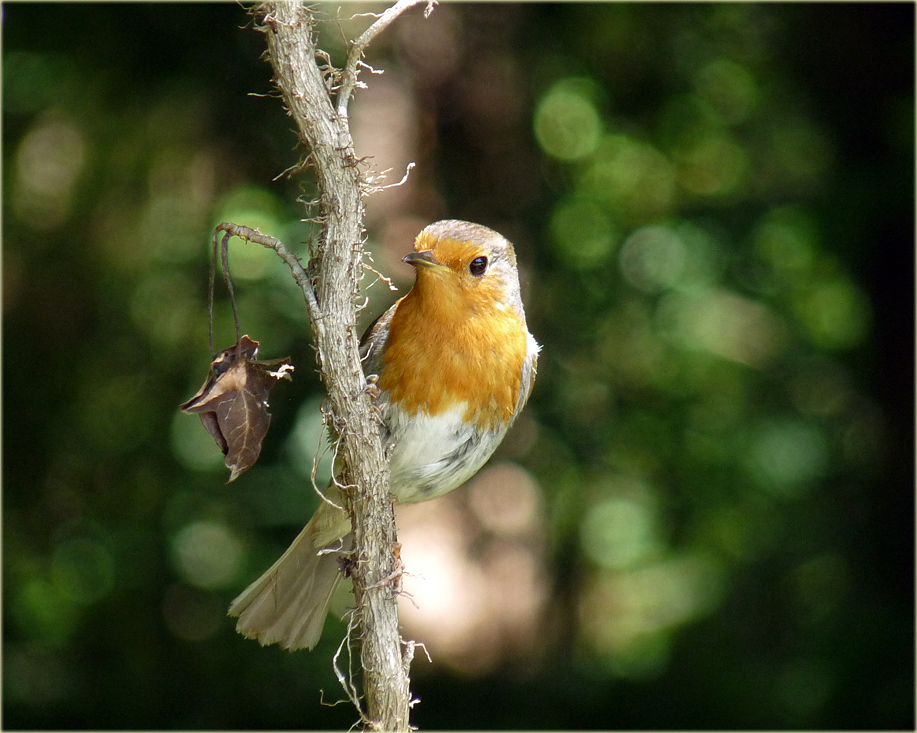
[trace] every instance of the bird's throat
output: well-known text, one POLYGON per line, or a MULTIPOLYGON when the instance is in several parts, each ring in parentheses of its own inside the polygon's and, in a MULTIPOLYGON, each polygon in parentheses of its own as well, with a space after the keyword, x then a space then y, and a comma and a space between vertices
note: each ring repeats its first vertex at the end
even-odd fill
POLYGON ((511 307, 502 305, 495 293, 483 291, 469 294, 446 283, 431 282, 415 288, 399 302, 391 323, 379 387, 391 393, 392 402, 398 402, 410 415, 422 411, 432 417, 461 404, 466 405, 466 420, 491 430, 510 421, 519 398, 523 365, 527 351, 526 331, 521 319, 511 307))

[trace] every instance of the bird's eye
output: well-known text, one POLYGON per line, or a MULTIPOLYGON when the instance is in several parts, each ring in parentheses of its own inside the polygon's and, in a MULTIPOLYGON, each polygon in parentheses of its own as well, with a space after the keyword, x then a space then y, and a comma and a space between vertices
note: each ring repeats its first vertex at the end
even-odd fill
POLYGON ((480 256, 471 261, 469 267, 469 271, 472 276, 479 277, 483 275, 487 268, 488 261, 486 257, 480 256))

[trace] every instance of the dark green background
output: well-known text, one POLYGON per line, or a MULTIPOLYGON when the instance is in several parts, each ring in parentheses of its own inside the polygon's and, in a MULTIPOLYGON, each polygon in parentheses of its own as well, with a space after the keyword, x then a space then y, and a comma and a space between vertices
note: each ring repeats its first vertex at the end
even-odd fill
MULTIPOLYGON (((441 5, 427 23, 451 29, 454 53, 445 74, 396 28, 380 38, 367 60, 407 85, 417 101, 425 191, 411 212, 420 219, 465 218, 498 228, 518 245, 531 330, 545 347, 527 421, 531 442, 511 457, 542 487, 550 587, 547 629, 526 660, 507 658, 480 675, 416 661, 414 723, 423 728, 546 729, 914 729, 913 182, 914 7, 910 4, 593 4, 441 5), (622 638, 619 617, 589 599, 597 587, 626 604, 628 580, 683 561, 702 562, 699 608, 622 638), (651 553, 604 534, 589 517, 616 517, 615 506, 648 520, 651 553), (640 488, 638 499, 617 493, 623 477, 640 488)), ((290 655, 243 640, 221 616, 227 602, 284 548, 311 509, 286 443, 302 401, 319 397, 303 309, 281 262, 238 244, 242 322, 270 358, 292 353, 297 375, 272 398, 273 424, 260 464, 231 486, 213 461, 196 469, 180 445, 201 428, 175 410, 195 392, 206 371, 206 249, 212 224, 242 212, 305 251, 299 180, 273 179, 297 160, 290 122, 270 92, 262 39, 237 4, 3 4, 3 727, 16 729, 205 729, 348 728, 353 708, 320 706, 318 689, 339 698, 330 663, 342 627, 332 624, 317 651, 290 655), (194 521, 235 538, 244 555, 238 577, 197 583, 175 557, 194 521)), ((222 295, 216 332, 223 347, 233 335, 222 295)), ((330 23, 323 42, 340 64, 340 35, 330 23)), ((393 298, 377 286, 368 312, 379 313, 393 298)), ((428 32, 414 9, 411 34, 428 32)))

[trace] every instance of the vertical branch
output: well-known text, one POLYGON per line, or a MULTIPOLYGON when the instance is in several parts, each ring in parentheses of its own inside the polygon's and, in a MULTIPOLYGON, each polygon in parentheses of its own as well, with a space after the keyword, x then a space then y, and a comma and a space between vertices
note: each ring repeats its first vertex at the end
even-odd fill
MULTIPOLYGON (((359 280, 362 273, 362 182, 346 117, 346 104, 356 80, 356 67, 365 45, 382 27, 361 36, 362 45, 353 47, 335 109, 316 59, 311 11, 300 2, 276 1, 257 6, 255 13, 266 36, 275 82, 307 148, 320 190, 318 218, 322 232, 309 270, 314 282, 320 322, 314 330, 321 372, 332 406, 333 426, 340 439, 340 453, 345 467, 342 482, 349 486, 344 495, 352 518, 355 556, 352 571, 361 641, 361 659, 369 728, 384 730, 407 730, 410 696, 408 673, 410 658, 402 653, 394 588, 389 580, 398 573, 393 548, 397 536, 379 423, 372 410, 359 357, 356 324, 359 280)), ((384 15, 386 25, 414 1, 401 0, 397 12, 384 15)))

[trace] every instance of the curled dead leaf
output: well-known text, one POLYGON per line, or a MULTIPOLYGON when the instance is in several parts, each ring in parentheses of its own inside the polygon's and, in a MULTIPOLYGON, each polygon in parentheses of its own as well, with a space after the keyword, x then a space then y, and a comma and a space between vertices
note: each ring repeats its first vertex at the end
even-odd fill
POLYGON ((213 437, 225 456, 225 463, 231 472, 229 481, 233 481, 257 461, 269 426, 268 397, 271 389, 280 379, 291 379, 293 369, 289 357, 266 361, 256 361, 259 343, 243 335, 238 343, 220 353, 212 363, 207 381, 193 398, 179 407, 183 412, 199 414, 202 424, 213 437))

